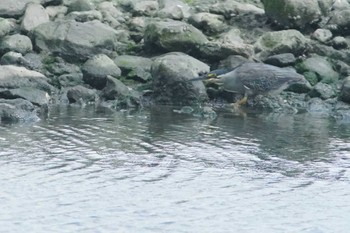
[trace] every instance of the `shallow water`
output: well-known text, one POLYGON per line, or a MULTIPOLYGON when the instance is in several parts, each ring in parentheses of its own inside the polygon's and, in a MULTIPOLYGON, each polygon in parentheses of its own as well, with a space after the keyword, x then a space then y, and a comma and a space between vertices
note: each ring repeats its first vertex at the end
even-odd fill
POLYGON ((69 107, 55 109, 47 119, 34 124, 0 125, 0 232, 203 232, 305 232, 309 233, 330 232, 350 232, 350 124, 312 117, 308 115, 246 114, 220 113, 215 120, 206 120, 178 114, 163 108, 133 112, 109 112, 69 107))

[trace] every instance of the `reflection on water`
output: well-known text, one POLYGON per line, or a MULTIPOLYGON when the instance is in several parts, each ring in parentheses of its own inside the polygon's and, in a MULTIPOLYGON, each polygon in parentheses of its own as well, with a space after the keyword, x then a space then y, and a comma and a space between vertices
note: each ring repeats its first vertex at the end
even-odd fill
POLYGON ((328 119, 314 118, 307 114, 295 115, 257 114, 240 115, 221 112, 215 120, 200 119, 174 113, 165 106, 139 112, 109 112, 87 108, 83 109, 69 107, 55 109, 47 120, 31 125, 0 125, 0 204, 0 232, 218 232, 350 232, 350 188, 349 184, 350 150, 350 124, 334 122, 328 119))

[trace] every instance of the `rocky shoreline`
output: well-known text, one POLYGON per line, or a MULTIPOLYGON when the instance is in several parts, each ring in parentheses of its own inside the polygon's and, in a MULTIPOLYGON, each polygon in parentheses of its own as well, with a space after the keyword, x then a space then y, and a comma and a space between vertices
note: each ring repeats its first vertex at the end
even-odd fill
POLYGON ((82 105, 93 104, 112 109, 135 108, 155 104, 185 106, 185 113, 188 106, 203 115, 211 115, 214 109, 239 97, 199 81, 193 82, 189 80, 219 68, 231 69, 243 62, 261 62, 281 67, 291 67, 306 78, 311 86, 294 85, 278 96, 259 96, 249 100, 245 108, 287 113, 308 112, 317 115, 346 119, 350 118, 350 53, 349 49, 350 19, 350 3, 346 0, 312 0, 307 2, 300 0, 110 0, 1 0, 0 8, 0 122, 36 121, 49 112, 51 105, 82 105))

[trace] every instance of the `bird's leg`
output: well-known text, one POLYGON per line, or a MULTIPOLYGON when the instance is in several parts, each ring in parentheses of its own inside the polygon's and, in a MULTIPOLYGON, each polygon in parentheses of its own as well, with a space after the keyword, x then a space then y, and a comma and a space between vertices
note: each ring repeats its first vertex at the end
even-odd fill
POLYGON ((248 99, 248 97, 246 93, 243 98, 236 103, 240 106, 243 105, 245 105, 247 103, 248 99))

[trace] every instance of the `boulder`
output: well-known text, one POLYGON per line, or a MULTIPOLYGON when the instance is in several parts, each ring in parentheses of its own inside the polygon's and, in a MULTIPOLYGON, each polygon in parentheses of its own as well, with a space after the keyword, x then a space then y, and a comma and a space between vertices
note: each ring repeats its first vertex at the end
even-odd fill
POLYGON ((26 32, 30 31, 36 27, 37 26, 41 24, 49 22, 49 16, 42 5, 34 3, 30 3, 32 4, 28 4, 27 8, 26 8, 24 16, 22 20, 21 27, 22 30, 26 32))
POLYGON ((255 52, 260 59, 265 60, 269 56, 284 53, 291 53, 297 56, 303 54, 306 49, 307 43, 308 45, 308 41, 299 31, 292 29, 288 30, 284 30, 280 31, 268 32, 264 33, 257 41, 254 45, 255 52))
POLYGON ((340 96, 340 99, 345 102, 350 104, 350 77, 346 77, 348 78, 345 78, 342 84, 340 96))
POLYGON ((329 85, 325 83, 319 82, 313 88, 308 94, 311 97, 316 97, 320 98, 324 100, 328 99, 333 98, 336 96, 336 93, 332 86, 329 85))
POLYGON ((102 53, 109 54, 113 54, 113 51, 117 49, 121 44, 118 40, 121 38, 119 32, 108 26, 98 21, 94 21, 82 23, 73 21, 62 21, 60 22, 51 22, 42 24, 35 28, 33 34, 35 45, 41 50, 48 52, 61 54, 61 55, 70 60, 86 61, 91 56, 102 53))
POLYGON ((251 16, 255 17, 263 15, 265 13, 263 9, 252 4, 238 1, 230 0, 224 0, 226 1, 221 1, 211 5, 211 6, 209 10, 211 13, 219 14, 225 16, 225 18, 239 17, 244 16, 251 16))
POLYGON ((127 55, 122 55, 115 58, 114 61, 121 70, 123 75, 123 76, 136 80, 144 82, 149 81, 151 78, 151 74, 150 72, 153 61, 151 59, 137 56, 127 55))
POLYGON ((121 75, 121 71, 119 67, 114 63, 114 61, 107 56, 103 54, 98 54, 100 55, 96 55, 87 61, 86 61, 82 67, 83 77, 84 82, 97 89, 102 89, 106 86, 107 76, 109 75, 113 77, 118 77, 121 75))
POLYGON ((24 12, 27 4, 30 3, 41 3, 41 0, 1 0, 0 3, 0 17, 9 17, 18 18, 23 15, 24 12))
POLYGON ((191 79, 197 77, 201 74, 209 72, 209 66, 190 56, 182 53, 174 52, 176 53, 168 53, 156 58, 155 59, 152 65, 151 71, 153 78, 153 88, 155 97, 158 102, 168 104, 185 105, 189 105, 202 102, 207 99, 207 94, 203 82, 199 81, 191 81, 191 79))
POLYGON ((301 0, 263 0, 263 3, 266 14, 273 22, 286 28, 295 28, 302 29, 310 26, 320 21, 322 16, 322 12, 319 4, 319 0, 307 0, 309 1, 301 0))
POLYGON ((136 1, 131 4, 131 11, 134 16, 151 16, 155 15, 159 7, 158 2, 158 1, 147 0, 145 1, 136 1))
POLYGON ((10 99, 14 99, 19 98, 28 100, 30 102, 35 105, 40 106, 47 106, 49 103, 50 99, 50 95, 45 91, 44 91, 37 89, 25 87, 20 88, 3 90, 0 90, 0 96, 1 98, 10 99))
POLYGON ((14 99, 8 100, 4 99, 0 99, 0 122, 3 123, 8 123, 29 122, 36 122, 40 120, 40 119, 37 115, 37 111, 33 105, 29 101, 22 99, 14 99))
POLYGON ((0 18, 0 38, 1 38, 16 30, 17 26, 16 21, 13 19, 8 19, 0 18))
POLYGON ((1 40, 0 47, 0 53, 2 53, 2 54, 10 51, 19 52, 17 53, 25 54, 32 51, 33 47, 30 38, 24 35, 16 34, 12 35, 6 36, 1 40))
POLYGON ((87 11, 94 10, 94 4, 89 0, 76 0, 72 2, 71 2, 68 7, 68 12, 79 11, 87 11))
POLYGON ((222 15, 218 15, 204 12, 202 12, 195 14, 191 15, 189 19, 189 23, 190 23, 197 28, 202 30, 207 35, 220 33, 227 29, 228 26, 224 23, 225 19, 222 15))
POLYGON ((296 60, 295 56, 291 53, 282 53, 284 54, 280 54, 269 56, 265 61, 264 59, 264 63, 265 63, 276 66, 281 67, 293 66, 295 64, 296 60))
POLYGON ((327 29, 323 29, 319 28, 320 29, 315 30, 311 36, 312 38, 317 40, 318 41, 322 43, 326 43, 330 41, 332 39, 333 35, 331 31, 327 29))
POLYGON ((101 21, 103 17, 102 18, 102 14, 98 11, 96 10, 93 10, 89 11, 83 11, 81 12, 77 11, 71 12, 70 13, 66 15, 66 19, 69 20, 74 20, 78 22, 86 22, 90 21, 97 20, 101 21))
POLYGON ((193 52, 197 46, 202 45, 208 41, 204 34, 202 32, 191 25, 181 21, 167 20, 169 21, 153 22, 149 23, 145 29, 144 38, 145 48, 150 51, 157 49, 161 51, 178 51, 188 53, 193 52))
POLYGON ((67 96, 69 103, 75 103, 83 105, 93 102, 96 100, 97 95, 95 90, 89 89, 83 86, 79 85, 77 86, 75 86, 68 88, 67 92, 67 96))
POLYGON ((160 10, 158 12, 158 16, 162 18, 168 18, 176 20, 180 20, 188 18, 190 15, 190 8, 184 1, 178 0, 159 0, 159 6, 160 10))
POLYGON ((45 91, 49 93, 55 90, 48 82, 49 80, 42 74, 38 72, 26 69, 27 68, 10 65, 0 65, 0 88, 13 89, 18 88, 29 87, 45 91))

